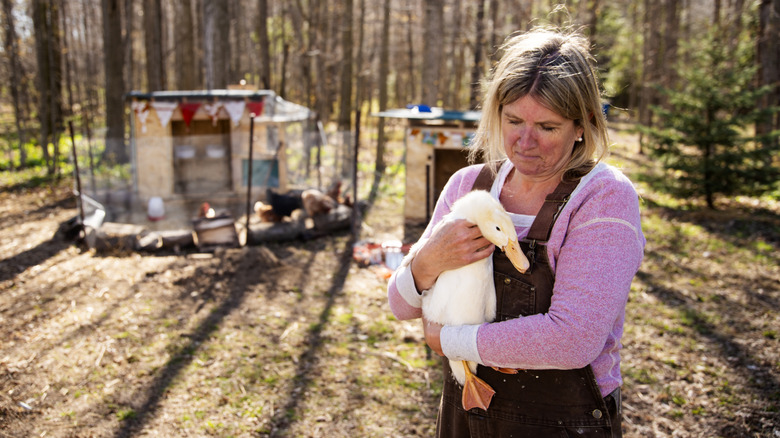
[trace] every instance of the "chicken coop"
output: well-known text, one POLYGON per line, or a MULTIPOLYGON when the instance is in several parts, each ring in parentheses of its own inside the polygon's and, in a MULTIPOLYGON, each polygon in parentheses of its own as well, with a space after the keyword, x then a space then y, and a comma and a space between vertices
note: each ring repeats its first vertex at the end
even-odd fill
MULTIPOLYGON (((137 205, 152 207, 152 200, 162 203, 166 219, 187 223, 205 201, 217 209, 229 211, 237 218, 244 213, 247 193, 250 189, 254 199, 261 198, 267 187, 286 192, 294 180, 299 180, 307 175, 298 175, 302 169, 310 169, 310 149, 321 137, 313 112, 307 108, 285 100, 268 90, 227 89, 229 90, 132 92, 126 96, 131 108, 132 188, 137 205)), ((155 213, 136 206, 130 214, 135 216, 116 220, 139 224, 155 213)))
POLYGON ((405 137, 406 176, 404 206, 404 222, 408 225, 427 224, 431 216, 436 202, 445 184, 453 173, 468 164, 468 147, 475 133, 481 112, 475 111, 457 111, 421 106, 414 106, 403 109, 392 109, 373 114, 373 116, 406 120, 405 137))

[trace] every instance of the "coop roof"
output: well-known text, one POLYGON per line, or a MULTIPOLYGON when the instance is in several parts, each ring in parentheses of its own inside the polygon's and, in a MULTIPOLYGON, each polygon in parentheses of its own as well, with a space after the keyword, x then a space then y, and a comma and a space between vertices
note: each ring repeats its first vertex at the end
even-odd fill
POLYGON ((390 109, 372 114, 372 116, 390 118, 398 118, 414 120, 430 120, 453 121, 478 122, 481 116, 481 112, 477 111, 466 111, 448 110, 440 108, 430 108, 423 106, 413 106, 409 108, 390 109))
POLYGON ((185 90, 148 92, 132 91, 126 96, 130 99, 147 100, 180 100, 184 99, 191 100, 211 100, 215 99, 236 100, 248 99, 253 100, 259 100, 263 99, 267 96, 276 96, 275 92, 271 90, 244 90, 222 89, 214 90, 185 90))
POLYGON ((212 90, 187 90, 147 92, 131 91, 126 96, 126 100, 131 101, 170 102, 201 102, 205 103, 212 102, 242 101, 253 102, 264 102, 264 108, 255 120, 262 122, 277 122, 281 123, 302 121, 310 118, 315 114, 309 108, 286 100, 279 96, 273 90, 248 90, 226 89, 216 89, 212 90))

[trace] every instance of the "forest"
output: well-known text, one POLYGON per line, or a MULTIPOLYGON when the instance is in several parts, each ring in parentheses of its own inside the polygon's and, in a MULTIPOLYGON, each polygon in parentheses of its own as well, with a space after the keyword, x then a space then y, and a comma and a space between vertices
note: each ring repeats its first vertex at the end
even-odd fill
MULTIPOLYGON (((105 142, 102 160, 128 161, 129 105, 125 95, 131 91, 222 89, 238 83, 272 91, 290 101, 309 107, 330 130, 351 131, 356 114, 416 104, 463 110, 479 107, 480 81, 490 69, 504 38, 535 26, 554 25, 588 34, 599 64, 604 96, 614 117, 631 121, 641 130, 640 143, 689 176, 692 193, 706 197, 711 206, 716 194, 771 192, 778 173, 771 157, 777 146, 779 84, 778 0, 559 1, 555 0, 425 0, 274 1, 270 0, 2 0, 2 74, 0 131, 5 169, 41 162, 54 174, 67 156, 59 145, 69 121, 83 134, 96 131, 105 142), (705 176, 697 167, 702 160, 723 171, 705 176), (714 185, 708 182, 735 172, 745 176, 714 185), (731 157, 736 149, 741 155, 738 165, 731 157), (694 148, 668 147, 670 143, 694 148), (706 127, 695 122, 707 118, 706 127)), ((384 132, 384 119, 364 117, 362 121, 384 132)), ((377 158, 378 171, 384 167, 382 152, 377 158)), ((375 146, 382 151, 383 135, 375 146)))

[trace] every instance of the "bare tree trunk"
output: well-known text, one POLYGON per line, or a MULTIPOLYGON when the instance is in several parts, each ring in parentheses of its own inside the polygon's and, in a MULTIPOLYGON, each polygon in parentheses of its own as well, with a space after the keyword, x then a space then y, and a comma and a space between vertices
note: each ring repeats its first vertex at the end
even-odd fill
POLYGON ((307 17, 304 18, 303 7, 300 0, 296 0, 290 11, 294 28, 300 31, 297 35, 298 43, 298 49, 304 93, 303 100, 307 106, 312 107, 314 98, 313 94, 312 81, 313 45, 313 41, 316 36, 316 29, 314 21, 316 10, 312 8, 307 17), (305 38, 303 32, 304 26, 304 21, 307 31, 305 38))
POLYGON ((60 39, 57 15, 57 7, 48 0, 33 0, 33 23, 35 36, 37 61, 38 65, 39 115, 41 126, 41 144, 49 175, 56 175, 58 168, 57 160, 59 157, 56 131, 62 123, 61 96, 61 66, 60 39), (54 156, 49 155, 48 147, 50 137, 54 146, 54 156))
POLYGON ((352 97, 353 75, 353 0, 344 0, 344 16, 342 22, 342 46, 341 79, 339 105, 338 128, 343 135, 344 142, 342 146, 347 153, 342 162, 342 175, 347 176, 352 168, 351 164, 351 160, 354 144, 351 140, 351 119, 353 107, 352 97))
MULTIPOLYGON (((382 29, 382 33, 380 54, 379 77, 379 111, 387 110, 388 100, 389 55, 390 33, 390 18, 391 0, 383 0, 382 29)), ((384 134, 385 118, 379 118, 377 130, 378 130, 378 136, 375 166, 375 181, 379 180, 385 169, 384 155, 386 139, 384 134)))
POLYGON ((67 108, 65 110, 65 116, 69 116, 73 115, 74 100, 71 76, 71 53, 68 35, 72 34, 70 33, 66 20, 67 15, 66 8, 66 4, 65 0, 59 0, 60 18, 62 33, 62 64, 64 68, 65 88, 67 90, 68 104, 67 108))
POLYGON ((499 17, 498 12, 499 8, 499 4, 498 0, 490 0, 489 7, 490 18, 491 24, 490 37, 488 41, 489 47, 488 58, 492 58, 496 50, 496 48, 499 43, 498 39, 499 29, 499 17))
MULTIPOLYGON (((645 14, 643 22, 644 35, 643 50, 642 89, 639 108, 640 114, 640 124, 650 128, 653 124, 651 106, 657 103, 656 98, 655 87, 658 83, 660 69, 659 64, 660 51, 658 45, 661 38, 660 26, 654 20, 660 11, 656 1, 649 0, 644 0, 645 14)), ((643 153, 643 137, 640 133, 640 153, 643 153)))
POLYGON ((111 163, 127 163, 129 158, 125 146, 124 104, 123 99, 124 92, 122 36, 121 31, 121 7, 120 0, 102 0, 104 61, 105 77, 106 125, 107 129, 105 140, 106 144, 103 159, 111 163))
MULTIPOLYGON (((287 81, 288 69, 287 71, 289 56, 289 42, 286 35, 285 26, 281 26, 278 39, 279 43, 282 47, 282 59, 280 63, 280 68, 279 75, 280 81, 278 93, 282 98, 287 98, 287 81)), ((284 11, 281 15, 284 16, 284 11)))
POLYGON ((316 107, 321 119, 326 122, 330 119, 331 109, 330 89, 334 88, 330 86, 333 77, 332 70, 335 63, 330 61, 332 59, 331 28, 331 22, 334 21, 329 16, 329 1, 324 0, 316 2, 318 8, 318 19, 317 66, 316 70, 317 74, 317 82, 316 92, 317 96, 316 107))
POLYGON ((476 35, 474 45, 474 61, 471 74, 471 91, 469 105, 471 109, 476 109, 479 104, 481 89, 480 83, 483 72, 483 62, 482 49, 484 41, 484 12, 485 0, 478 0, 476 23, 476 35))
POLYGON ((134 0, 124 0, 124 34, 123 38, 125 73, 127 88, 131 90, 135 90, 135 67, 132 36, 133 35, 134 21, 134 0))
MULTIPOLYGON (((759 104, 762 108, 768 108, 780 102, 780 61, 780 20, 780 0, 762 0, 759 9, 759 35, 757 43, 757 53, 759 65, 758 82, 760 86, 774 85, 773 90, 764 97, 759 104)), ((780 114, 775 114, 756 124, 756 133, 760 135, 769 133, 773 130, 780 129, 780 114)), ((767 148, 777 147, 777 139, 773 143, 765 144, 767 148)))
POLYGON ((258 36, 260 64, 260 80, 261 88, 267 89, 271 89, 270 45, 269 41, 267 24, 268 18, 268 9, 267 0, 258 0, 258 10, 257 27, 256 31, 258 36))
POLYGON ((230 56, 229 37, 229 26, 227 22, 227 4, 222 0, 205 0, 204 7, 204 40, 206 71, 206 87, 209 89, 217 89, 226 88, 228 81, 228 73, 230 56))
POLYGON ((415 40, 414 35, 414 15, 415 17, 414 9, 416 5, 416 1, 409 1, 407 4, 407 30, 406 34, 407 38, 408 68, 408 75, 409 89, 411 94, 407 99, 408 102, 417 101, 418 97, 416 90, 415 72, 414 63, 415 60, 414 53, 415 40))
POLYGON ((175 49, 177 89, 190 90, 199 88, 196 74, 198 70, 197 64, 194 23, 192 4, 192 0, 176 0, 175 30, 176 34, 175 49))
POLYGON ((676 71, 680 25, 680 4, 679 0, 668 0, 665 9, 666 17, 666 27, 663 33, 664 42, 663 59, 663 73, 665 77, 662 79, 664 87, 671 88, 675 87, 677 80, 677 75, 676 71))
POLYGON ((356 87, 355 108, 360 109, 362 108, 362 99, 364 99, 364 86, 366 75, 364 72, 364 51, 365 29, 365 14, 366 10, 365 0, 359 0, 359 9, 360 13, 358 31, 358 41, 356 65, 356 87))
POLYGON ((165 90, 165 65, 163 59, 162 30, 162 14, 161 3, 156 0, 143 0, 144 12, 144 38, 146 57, 146 65, 147 89, 151 92, 165 90))
MULTIPOLYGON (((10 76, 11 81, 8 85, 10 89, 14 108, 15 124, 18 136, 19 144, 19 167, 22 168, 26 167, 27 155, 25 147, 26 137, 24 117, 20 97, 21 78, 24 77, 24 70, 19 58, 19 50, 16 33, 15 22, 13 14, 13 6, 11 0, 2 0, 3 14, 3 25, 6 31, 5 36, 5 53, 8 58, 8 64, 10 67, 10 76)), ((13 159, 11 163, 13 167, 13 159)))
POLYGON ((432 106, 439 106, 439 83, 442 79, 440 73, 440 69, 442 57, 442 53, 444 29, 444 0, 427 0, 424 3, 425 7, 423 43, 422 88, 422 103, 432 106))
POLYGON ((93 116, 97 113, 100 103, 97 88, 98 69, 96 64, 100 61, 95 60, 94 54, 98 51, 95 44, 94 28, 98 27, 92 24, 97 22, 97 18, 91 1, 87 0, 82 0, 84 34, 84 43, 86 50, 86 72, 88 77, 96 79, 86 83, 87 107, 88 118, 93 116))
POLYGON ((451 53, 452 71, 450 75, 451 81, 448 87, 449 93, 444 97, 450 101, 446 106, 457 109, 461 109, 461 101, 460 97, 462 93, 461 89, 463 85, 463 78, 465 74, 465 45, 462 33, 463 25, 462 0, 454 0, 452 7, 453 12, 451 28, 451 38, 448 45, 451 46, 451 53))

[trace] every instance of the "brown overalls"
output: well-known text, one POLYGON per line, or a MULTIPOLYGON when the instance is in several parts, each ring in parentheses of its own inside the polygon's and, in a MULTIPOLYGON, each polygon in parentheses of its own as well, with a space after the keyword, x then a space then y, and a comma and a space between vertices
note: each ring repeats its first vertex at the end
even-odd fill
MULTIPOLYGON (((602 398, 591 366, 573 370, 521 370, 515 375, 501 373, 489 367, 478 366, 477 375, 497 391, 487 411, 477 408, 464 412, 461 402, 461 388, 452 376, 448 362, 444 357, 444 385, 437 423, 437 437, 530 437, 621 437, 621 418, 618 411, 619 391, 602 398)), ((503 321, 521 316, 544 313, 549 310, 555 280, 548 262, 546 243, 558 213, 577 184, 576 181, 562 183, 549 195, 531 227, 528 236, 519 244, 531 263, 530 269, 524 274, 519 273, 500 250, 494 252, 493 257, 497 304, 496 321, 503 321)), ((473 189, 490 190, 494 176, 486 166, 476 180, 473 189)))

